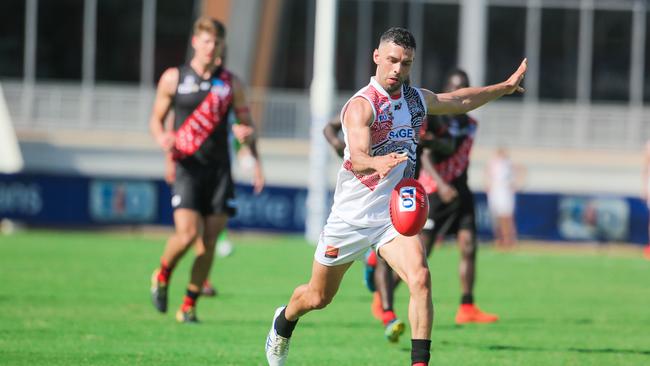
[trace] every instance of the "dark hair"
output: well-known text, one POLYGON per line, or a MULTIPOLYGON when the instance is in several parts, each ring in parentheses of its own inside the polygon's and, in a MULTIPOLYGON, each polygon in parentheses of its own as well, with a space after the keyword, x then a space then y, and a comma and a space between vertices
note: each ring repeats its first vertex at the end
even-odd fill
POLYGON ((387 42, 391 42, 397 45, 407 49, 411 49, 416 50, 416 44, 415 39, 410 31, 404 28, 398 27, 391 27, 382 34, 380 38, 380 43, 387 42))
POLYGON ((461 87, 465 88, 470 86, 469 78, 467 73, 464 70, 460 69, 455 69, 448 73, 446 80, 450 80, 449 79, 454 76, 459 76, 463 81, 461 85, 461 87))

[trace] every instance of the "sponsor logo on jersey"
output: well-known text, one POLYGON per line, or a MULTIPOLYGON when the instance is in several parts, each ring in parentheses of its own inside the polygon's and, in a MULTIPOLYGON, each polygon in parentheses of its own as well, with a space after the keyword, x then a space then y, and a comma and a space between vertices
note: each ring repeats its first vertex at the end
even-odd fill
POLYGON ((327 245, 326 250, 324 256, 327 258, 334 259, 338 257, 339 252, 339 248, 337 248, 333 246, 327 245))
POLYGON ((209 81, 202 81, 200 84, 200 90, 204 91, 209 90, 211 85, 209 81))
POLYGON ((199 90, 199 86, 196 83, 196 82, 195 78, 191 75, 186 75, 181 83, 179 84, 178 89, 178 94, 187 94, 196 92, 199 90))
POLYGON ((414 130, 410 127, 401 127, 403 128, 398 128, 394 129, 389 132, 389 138, 392 140, 408 140, 413 139, 415 135, 414 130))
POLYGON ((416 207, 415 201, 416 195, 416 191, 415 187, 409 186, 404 186, 406 187, 401 187, 399 193, 400 197, 399 204, 399 212, 411 212, 415 211, 416 207))
POLYGON ((215 79, 212 84, 211 92, 216 94, 218 97, 223 98, 227 97, 231 92, 231 87, 222 80, 218 79, 215 79))
POLYGON ((394 106, 394 110, 400 110, 402 105, 402 104, 401 100, 399 103, 394 106))

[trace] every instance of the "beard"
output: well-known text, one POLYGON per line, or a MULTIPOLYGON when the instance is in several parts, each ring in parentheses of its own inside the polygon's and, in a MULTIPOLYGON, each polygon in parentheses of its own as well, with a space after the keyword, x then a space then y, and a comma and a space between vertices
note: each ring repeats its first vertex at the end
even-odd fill
POLYGON ((389 94, 391 94, 396 91, 401 89, 402 85, 403 85, 403 81, 400 80, 394 84, 391 85, 387 85, 386 90, 389 94))

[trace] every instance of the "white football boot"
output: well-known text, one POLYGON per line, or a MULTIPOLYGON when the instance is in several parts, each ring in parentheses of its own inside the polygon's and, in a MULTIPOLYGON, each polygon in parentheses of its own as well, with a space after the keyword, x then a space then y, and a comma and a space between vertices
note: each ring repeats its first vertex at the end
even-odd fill
POLYGON ((269 366, 283 366, 285 363, 288 355, 290 339, 277 334, 275 327, 275 321, 282 311, 287 306, 283 306, 276 309, 268 336, 267 336, 265 349, 266 351, 266 355, 269 366))

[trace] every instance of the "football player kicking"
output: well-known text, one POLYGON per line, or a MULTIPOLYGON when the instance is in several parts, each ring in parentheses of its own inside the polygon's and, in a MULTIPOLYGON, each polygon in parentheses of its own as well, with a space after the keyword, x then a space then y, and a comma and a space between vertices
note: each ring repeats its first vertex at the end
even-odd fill
POLYGON ((414 176, 419 129, 426 114, 463 114, 501 96, 522 90, 519 85, 526 71, 525 59, 515 73, 505 82, 485 87, 461 89, 452 93, 435 94, 425 89, 414 88, 404 84, 414 60, 415 40, 412 34, 404 28, 390 28, 381 37, 378 48, 373 51, 373 60, 377 66, 375 75, 368 85, 355 94, 344 106, 341 113, 345 143, 344 161, 339 171, 332 210, 320 238, 315 254, 310 281, 296 288, 287 305, 276 308, 265 346, 268 365, 284 365, 287 359, 290 339, 300 317, 313 310, 324 308, 332 301, 347 270, 355 259, 361 259, 368 248, 373 247, 407 285, 410 293, 409 316, 411 327, 411 365, 427 366, 430 358, 430 340, 433 312, 431 297, 431 281, 424 248, 418 236, 407 237, 399 234, 392 225, 389 215, 389 201, 392 189, 404 178, 414 176), (400 151, 406 151, 408 156, 399 156, 400 151))

